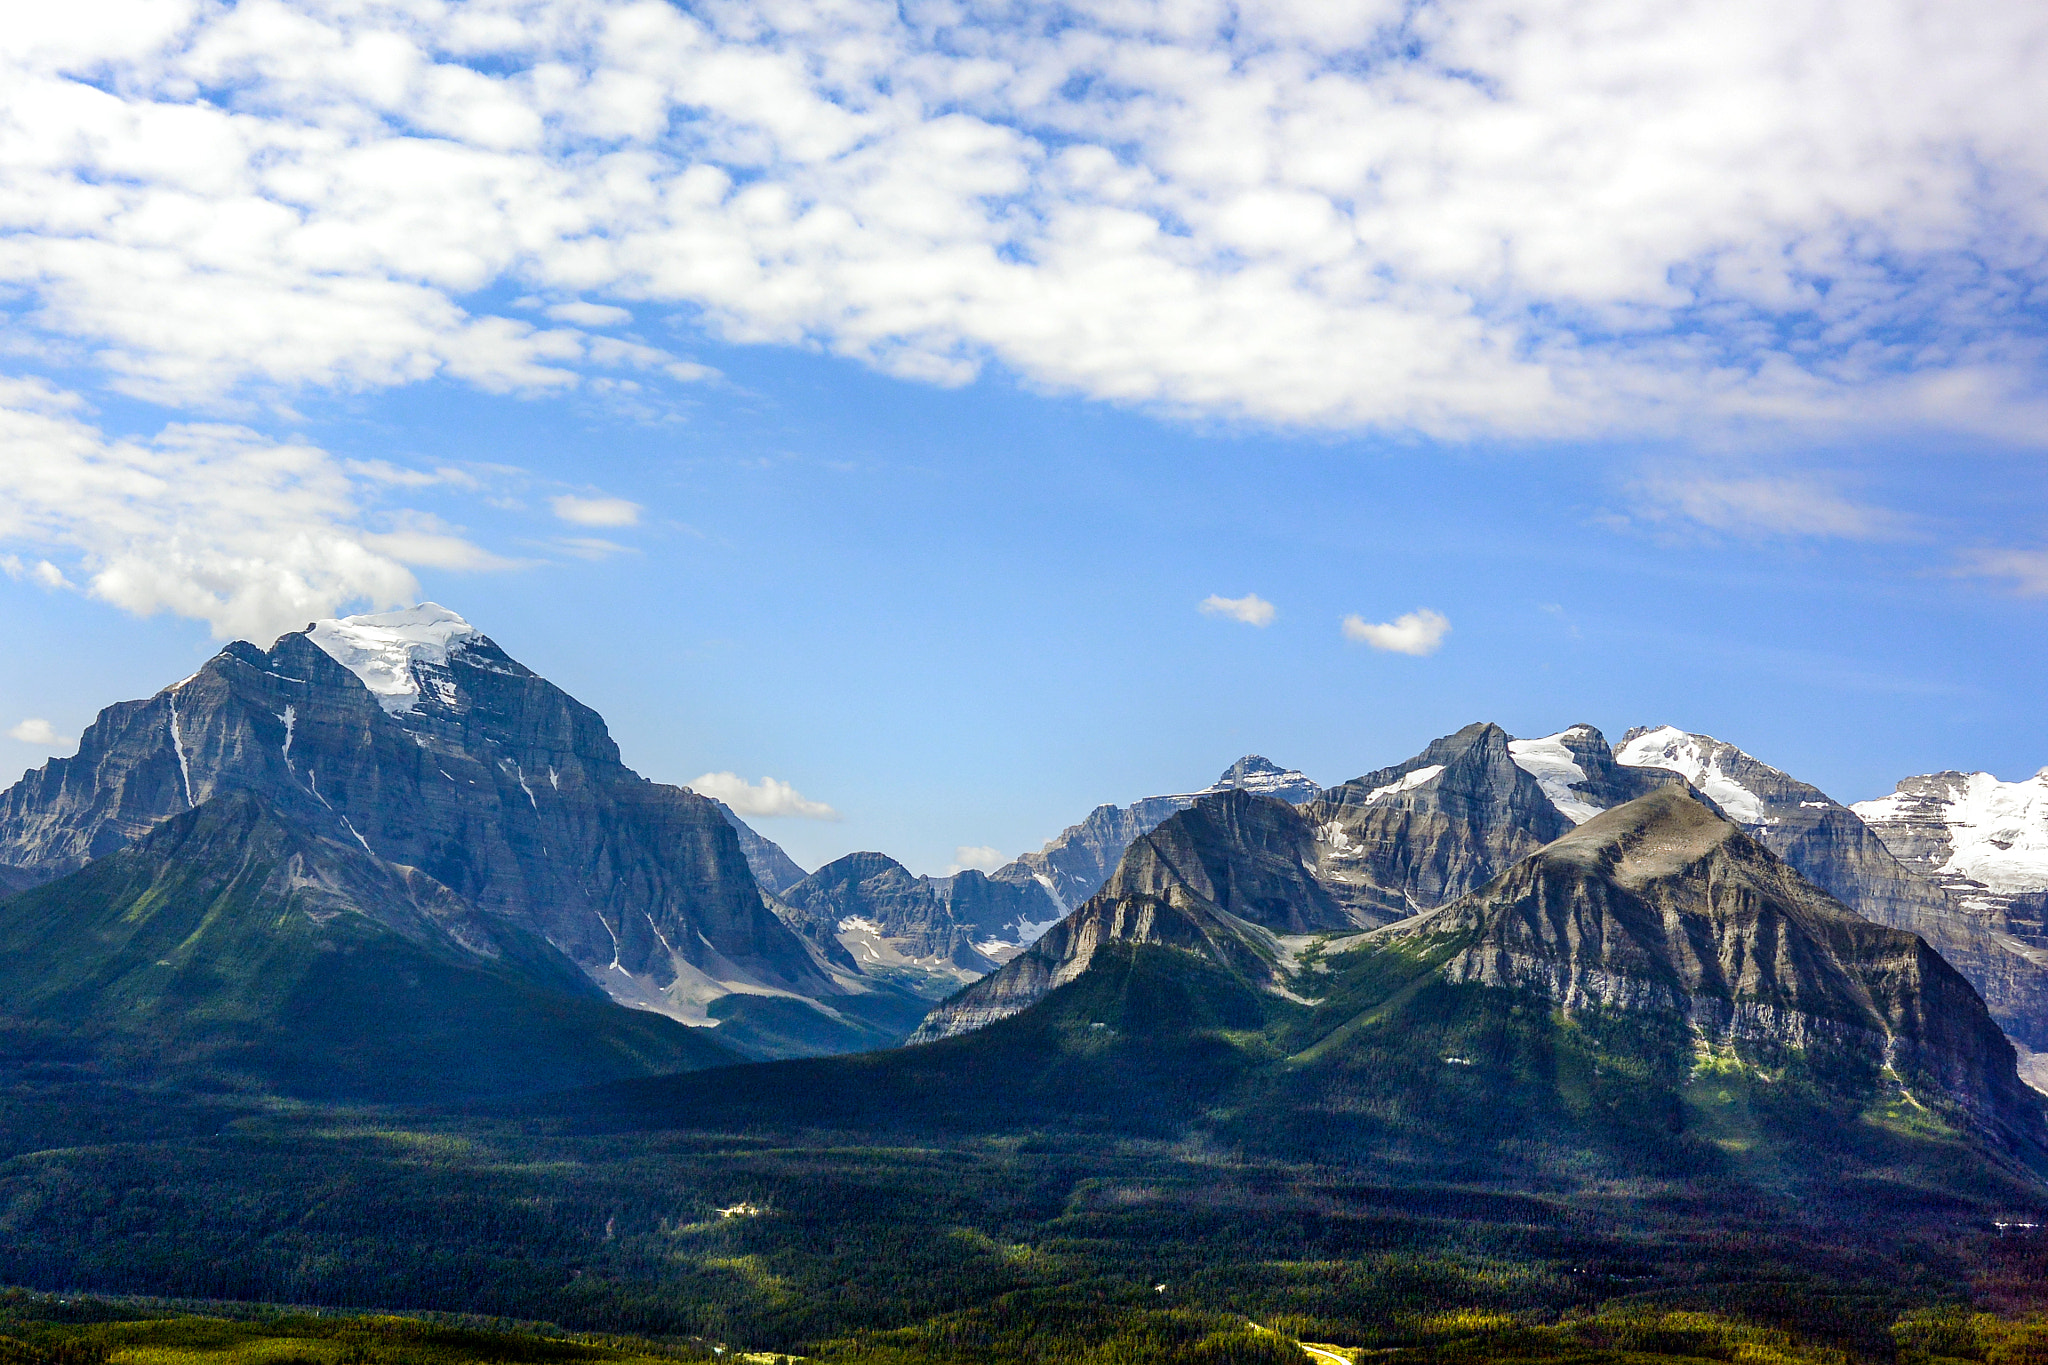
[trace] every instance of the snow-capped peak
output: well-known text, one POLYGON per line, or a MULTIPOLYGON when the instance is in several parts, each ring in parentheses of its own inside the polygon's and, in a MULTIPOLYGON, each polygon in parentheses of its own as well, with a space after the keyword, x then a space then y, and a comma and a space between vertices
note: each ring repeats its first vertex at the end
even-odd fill
POLYGON ((1565 731, 1541 738, 1510 740, 1508 747, 1512 761, 1535 779, 1555 807, 1576 826, 1601 813, 1603 807, 1593 804, 1572 788, 1587 780, 1587 775, 1564 740, 1569 737, 1589 733, 1589 727, 1575 726, 1565 731))
POLYGON ((1904 781, 1892 795, 1855 804, 1850 808, 1883 836, 1898 826, 1913 822, 1937 822, 1946 828, 1948 855, 1934 871, 1973 880, 1995 892, 2008 895, 2048 890, 2048 767, 2028 779, 2006 783, 1988 772, 1947 773, 1904 781))
POLYGON ((1718 805, 1735 821, 1752 826, 1765 823, 1764 805, 1760 798, 1723 769, 1721 761, 1724 752, 1747 758, 1740 750, 1709 737, 1693 735, 1671 726, 1660 726, 1628 740, 1616 751, 1616 760, 1623 765, 1661 768, 1679 773, 1718 805))
POLYGON ((395 714, 411 710, 419 701, 419 685, 414 672, 414 663, 440 665, 482 634, 456 613, 429 601, 413 607, 315 622, 307 633, 314 643, 361 679, 386 711, 395 714))
POLYGON ((1195 796, 1214 794, 1233 789, 1239 789, 1283 799, 1298 804, 1320 795, 1320 786, 1300 771, 1283 768, 1260 755, 1248 755, 1240 759, 1222 774, 1215 783, 1195 796))

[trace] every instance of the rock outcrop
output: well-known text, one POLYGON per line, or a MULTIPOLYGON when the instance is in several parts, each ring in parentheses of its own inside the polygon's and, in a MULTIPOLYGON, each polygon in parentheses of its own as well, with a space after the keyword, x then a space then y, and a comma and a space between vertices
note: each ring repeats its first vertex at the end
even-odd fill
POLYGON ((751 827, 723 801, 711 799, 738 837, 743 854, 756 881, 763 889, 774 895, 781 895, 808 875, 780 846, 751 827))
POLYGON ((835 860, 790 888, 781 898, 795 914, 791 921, 806 936, 871 972, 899 967, 909 974, 957 983, 979 977, 1006 961, 1060 916, 1048 893, 1034 881, 1007 884, 970 869, 945 877, 918 876, 879 852, 860 852, 835 860))
MULTIPOLYGON (((2003 782, 1988 773, 1947 772, 1905 778, 1892 794, 1851 807, 1902 863, 1944 893, 1953 911, 1949 928, 1931 939, 1978 988, 2010 1035, 2033 1052, 2048 1052, 2048 769, 2023 782, 2003 782)), ((2048 1058, 2034 1058, 2034 1082, 2048 1083, 2048 1058)))

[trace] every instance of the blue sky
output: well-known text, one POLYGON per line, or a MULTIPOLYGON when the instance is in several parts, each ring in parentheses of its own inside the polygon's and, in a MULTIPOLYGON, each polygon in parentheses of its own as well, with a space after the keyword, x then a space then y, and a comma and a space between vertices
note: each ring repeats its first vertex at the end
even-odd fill
POLYGON ((926 871, 1034 846, 1098 802, 1196 786, 1251 750, 1338 782, 1481 717, 1520 733, 1665 722, 1720 735, 1848 800, 1941 767, 2023 776, 2048 761, 2039 691, 2048 611, 2040 309, 2048 177, 2024 6, 1877 7, 1832 39, 1819 6, 1734 5, 1702 32, 1687 8, 1502 1, 1329 16, 1319 6, 1098 5, 1046 27, 1027 9, 606 3, 123 5, 110 0, 82 21, 0 39, 12 122, 0 137, 0 629, 0 729, 12 764, 60 751, 102 704, 156 691, 234 634, 267 637, 313 616, 431 597, 606 714, 629 762, 652 778, 769 777, 840 817, 756 820, 806 865, 873 846, 926 871), (1426 610, 1449 622, 1431 653, 1398 653, 1345 634, 1426 610), (1251 593, 1273 609, 1264 626, 1197 609, 1251 593))

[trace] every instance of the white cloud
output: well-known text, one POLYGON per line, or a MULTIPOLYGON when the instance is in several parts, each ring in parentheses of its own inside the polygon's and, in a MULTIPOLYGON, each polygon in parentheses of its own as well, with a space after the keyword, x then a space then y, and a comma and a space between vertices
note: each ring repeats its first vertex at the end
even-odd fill
POLYGON ((1275 618, 1276 610, 1273 604, 1253 594, 1234 599, 1212 594, 1199 604, 1199 610, 1205 614, 1220 616, 1259 628, 1267 627, 1275 618))
POLYGON ((1896 513, 1850 499, 1824 477, 1816 475, 1742 475, 1664 474, 1645 480, 1637 490, 1636 516, 1653 522, 1679 518, 1705 528, 1736 534, 1860 540, 1893 540, 1910 533, 1907 519, 1896 513))
POLYGON ((630 324, 634 319, 627 309, 583 301, 576 301, 554 305, 545 310, 549 317, 587 327, 614 327, 630 324))
POLYGON ((764 776, 758 784, 752 784, 732 772, 706 773, 686 785, 695 792, 724 802, 742 817, 797 817, 828 821, 839 820, 839 813, 829 805, 804 798, 792 785, 764 776))
POLYGON ((1974 551, 1964 556, 1959 572, 1966 576, 2008 579, 2015 592, 2023 596, 2048 596, 2048 550, 2003 549, 1974 551))
POLYGON ((26 718, 6 731, 15 740, 47 749, 68 750, 75 747, 76 741, 58 734, 47 719, 37 718, 26 718))
POLYGON ((948 871, 948 876, 969 868, 986 873, 1002 867, 1008 861, 995 847, 962 845, 955 848, 955 859, 948 871))
POLYGON ((1847 28, 1827 0, 1471 0, 1448 6, 1279 0, 1253 5, 1074 5, 1049 29, 1031 6, 664 5, 638 0, 477 0, 456 7, 383 0, 269 0, 228 6, 73 0, 61 23, 11 23, 0 37, 0 283, 16 301, 15 331, 131 393, 186 406, 279 387, 358 389, 445 376, 496 391, 560 390, 607 366, 697 379, 693 362, 579 329, 621 322, 615 305, 557 303, 550 326, 475 310, 495 286, 534 300, 602 294, 646 312, 678 311, 731 342, 817 346, 910 378, 958 384, 993 362, 1039 385, 1127 403, 1280 422, 1470 434, 1692 429, 1700 419, 1944 424, 2023 435, 2045 429, 2038 295, 2048 280, 2048 92, 2036 70, 2048 9, 2004 0, 1873 0, 1847 28))
MULTIPOLYGON (((355 603, 382 606, 415 600, 418 585, 407 565, 477 569, 501 562, 425 514, 398 512, 374 530, 365 514, 361 489, 341 464, 316 447, 272 442, 245 428, 214 424, 173 424, 149 440, 114 439, 80 417, 78 398, 37 382, 0 379, 0 542, 63 550, 77 555, 85 593, 141 616, 163 611, 208 622, 216 635, 262 640, 355 603)), ((45 558, 27 568, 11 557, 7 567, 48 587, 71 587, 62 570, 45 558)))
POLYGON ((1413 612, 1403 614, 1390 623, 1373 624, 1354 614, 1343 617, 1342 630, 1346 639, 1368 645, 1377 650, 1424 657, 1435 653, 1451 629, 1448 619, 1434 610, 1420 608, 1413 612))
POLYGON ((586 497, 563 495, 550 499, 550 504, 557 518, 575 525, 589 527, 624 527, 638 524, 642 508, 639 504, 617 497, 586 497))

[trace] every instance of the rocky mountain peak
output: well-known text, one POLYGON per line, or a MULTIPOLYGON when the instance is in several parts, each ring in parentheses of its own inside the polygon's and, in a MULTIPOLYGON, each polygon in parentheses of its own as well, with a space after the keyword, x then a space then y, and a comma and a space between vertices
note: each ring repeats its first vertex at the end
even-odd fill
POLYGON ((1300 804, 1321 795, 1321 787, 1301 772, 1284 768, 1261 755, 1247 755, 1234 762, 1203 794, 1232 790, 1251 791, 1300 804))
POLYGON ((1314 875, 1314 829, 1291 802, 1250 791, 1229 790, 1204 796, 1132 842, 1106 884, 1090 899, 1000 968, 944 1002, 928 1016, 911 1041, 927 1042, 970 1031, 1024 1010, 1086 971, 1097 953, 1110 943, 1164 945, 1202 957, 1256 990, 1275 988, 1283 982, 1281 937, 1353 930, 1361 925, 1314 875))
POLYGON ((1260 755, 1246 755, 1227 768, 1211 786, 1200 791, 1145 797, 1126 806, 1104 804, 1047 842, 1041 850, 1023 855, 991 875, 994 880, 1019 887, 1033 885, 1041 887, 1061 915, 1080 905, 1104 886, 1123 854, 1135 840, 1202 797, 1230 790, 1248 790, 1301 805, 1322 795, 1320 786, 1302 772, 1285 768, 1260 755))
POLYGON ((2041 1100, 2019 1084, 2012 1050, 1967 982, 1918 936, 1864 920, 1684 788, 1672 785, 1595 817, 1479 890, 1418 919, 1377 932, 1376 943, 1423 942, 1447 953, 1440 972, 1449 981, 1538 992, 1568 1014, 1606 1010, 1675 1015, 1703 1042, 1766 1064, 1797 1054, 1819 1072, 1877 1086, 1888 1068, 1926 1103, 1963 1112, 1971 1122, 2005 1141, 2042 1142, 2041 1100))
POLYGON ((422 869, 480 912, 506 916, 557 945, 618 999, 701 1023, 706 1002, 737 988, 825 995, 841 990, 817 956, 770 911, 732 827, 710 799, 644 779, 624 766, 600 715, 515 661, 456 614, 432 605, 321 624, 281 637, 269 651, 235 641, 188 678, 148 699, 109 706, 85 733, 74 757, 53 760, 0 795, 0 862, 43 881, 135 843, 162 822, 231 790, 258 792, 290 821, 396 864, 422 869))
POLYGON ((1478 722, 1434 741, 1413 758, 1339 784, 1302 809, 1316 832, 1318 877, 1355 914, 1369 923, 1387 923, 1434 907, 1464 893, 1572 827, 1540 782, 1516 761, 1508 734, 1497 724, 1478 722))
POLYGON ((1595 815, 1541 851, 1539 857, 1596 870, 1629 890, 1639 890, 1653 881, 1684 876, 1742 831, 1717 813, 1684 784, 1672 784, 1625 804, 1595 815))

